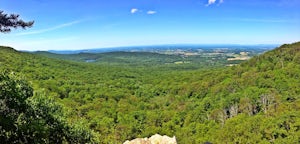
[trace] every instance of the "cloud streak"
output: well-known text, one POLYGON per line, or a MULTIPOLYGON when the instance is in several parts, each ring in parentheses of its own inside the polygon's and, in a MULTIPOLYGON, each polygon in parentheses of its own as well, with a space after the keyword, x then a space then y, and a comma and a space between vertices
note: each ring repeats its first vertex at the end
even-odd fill
POLYGON ((137 12, 145 14, 143 13, 145 13, 149 15, 152 15, 157 13, 157 11, 151 10, 146 11, 138 9, 139 8, 132 8, 130 11, 131 15, 132 14, 138 13, 137 12))
POLYGON ((132 8, 130 12, 132 13, 130 14, 133 14, 139 11, 137 8, 132 8))
POLYGON ((208 6, 215 3, 217 1, 215 0, 208 0, 208 3, 205 5, 208 6))
MULTIPOLYGON (((208 0, 207 4, 204 6, 209 6, 216 3, 218 1, 216 0, 208 0)), ((219 0, 219 4, 223 3, 225 1, 223 0, 219 0)))
POLYGON ((152 15, 158 13, 156 11, 151 10, 146 12, 148 13, 146 14, 152 15))
POLYGON ((17 34, 15 34, 19 36, 28 35, 39 34, 47 32, 52 31, 63 28, 71 26, 79 23, 83 21, 81 20, 78 20, 74 21, 62 24, 52 27, 44 29, 42 29, 34 31, 22 33, 17 34))

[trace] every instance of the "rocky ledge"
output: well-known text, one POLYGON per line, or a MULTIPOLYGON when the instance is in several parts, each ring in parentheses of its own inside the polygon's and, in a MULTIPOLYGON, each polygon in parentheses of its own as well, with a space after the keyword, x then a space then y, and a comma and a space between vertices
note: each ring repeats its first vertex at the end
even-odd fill
POLYGON ((122 144, 177 144, 177 142, 175 136, 171 137, 173 138, 166 136, 167 135, 162 136, 158 134, 156 134, 154 135, 149 138, 137 138, 133 140, 129 141, 129 140, 126 141, 122 144))

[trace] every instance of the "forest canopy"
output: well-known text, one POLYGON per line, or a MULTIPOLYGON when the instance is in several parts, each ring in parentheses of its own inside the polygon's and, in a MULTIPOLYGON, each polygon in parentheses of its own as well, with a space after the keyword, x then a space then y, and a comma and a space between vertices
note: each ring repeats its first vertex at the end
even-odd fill
MULTIPOLYGON (((187 69, 177 70, 172 67, 162 68, 149 65, 142 67, 138 67, 127 65, 115 65, 79 62, 50 58, 40 55, 31 53, 19 52, 7 47, 0 47, 0 69, 9 73, 13 72, 24 76, 32 85, 33 89, 25 82, 16 85, 14 76, 2 74, 1 84, 5 84, 2 89, 1 104, 7 101, 8 92, 16 93, 15 97, 21 99, 11 99, 29 109, 14 110, 14 107, 9 107, 9 103, 5 107, 1 105, 1 112, 6 112, 6 108, 17 112, 8 118, 23 127, 23 123, 18 120, 20 116, 26 121, 32 117, 39 115, 38 120, 27 127, 34 127, 28 137, 32 136, 36 128, 43 129, 42 138, 49 140, 49 134, 63 127, 67 129, 58 140, 68 141, 73 130, 79 127, 72 125, 80 120, 82 127, 87 127, 86 131, 78 132, 80 140, 87 140, 96 139, 101 143, 119 143, 138 137, 148 137, 156 133, 176 136, 179 143, 203 143, 208 141, 214 143, 299 143, 300 123, 300 102, 299 98, 300 92, 300 42, 292 44, 287 44, 232 67, 222 67, 211 69, 187 69), (56 125, 51 129, 43 128, 46 124, 44 119, 50 118, 52 122, 61 123, 61 125, 56 125), (60 106, 53 107, 61 107, 53 110, 49 98, 60 106), (41 108, 50 109, 48 114, 41 113, 41 108), (58 117, 61 111, 65 112, 61 118, 58 117), (39 127, 35 127, 36 122, 42 125, 39 127), (32 101, 42 101, 39 105, 32 101), (30 113, 26 111, 35 111, 30 113)), ((11 135, 4 136, 16 136, 14 126, 9 128, 11 135)), ((3 113, 3 119, 7 119, 3 113)), ((7 124, 1 124, 2 127, 7 124)))
POLYGON ((64 142, 73 143, 84 143, 93 141, 93 136, 91 131, 79 125, 72 125, 68 124, 64 116, 64 113, 61 106, 48 97, 38 92, 34 97, 33 94, 33 90, 29 83, 20 78, 12 73, 8 74, 2 71, 0 74, 0 138, 1 142, 6 143, 60 143, 64 142))

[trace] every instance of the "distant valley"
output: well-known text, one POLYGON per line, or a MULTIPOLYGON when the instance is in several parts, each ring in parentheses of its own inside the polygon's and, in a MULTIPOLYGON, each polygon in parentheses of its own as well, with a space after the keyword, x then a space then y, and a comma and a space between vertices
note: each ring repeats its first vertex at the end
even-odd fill
POLYGON ((126 47, 114 48, 92 49, 83 50, 67 51, 38 51, 34 53, 52 58, 56 58, 80 62, 97 63, 104 63, 114 65, 122 64, 129 65, 149 65, 164 66, 171 67, 169 66, 183 67, 178 65, 184 65, 184 67, 197 68, 217 67, 224 66, 232 66, 249 59, 254 56, 261 54, 269 50, 273 49, 278 45, 159 45, 157 46, 146 46, 126 47))

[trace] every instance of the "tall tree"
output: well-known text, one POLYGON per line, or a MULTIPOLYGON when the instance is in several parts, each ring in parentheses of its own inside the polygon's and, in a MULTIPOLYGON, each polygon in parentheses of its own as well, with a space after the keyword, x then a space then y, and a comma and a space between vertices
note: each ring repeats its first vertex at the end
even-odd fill
POLYGON ((19 15, 15 14, 6 14, 2 11, 0 9, 0 32, 5 33, 6 33, 10 32, 12 28, 16 28, 15 29, 19 27, 23 28, 23 29, 32 27, 34 23, 34 21, 32 21, 26 22, 21 19, 19 19, 19 15))

